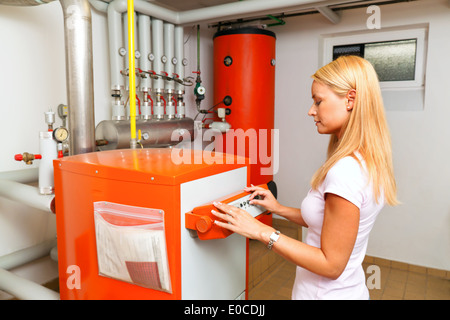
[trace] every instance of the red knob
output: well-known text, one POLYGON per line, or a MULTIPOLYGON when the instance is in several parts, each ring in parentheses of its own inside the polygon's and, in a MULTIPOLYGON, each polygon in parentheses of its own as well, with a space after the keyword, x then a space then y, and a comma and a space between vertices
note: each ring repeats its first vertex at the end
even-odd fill
POLYGON ((199 232, 204 233, 210 230, 213 222, 212 219, 207 216, 203 216, 198 220, 196 222, 196 228, 199 232))
POLYGON ((42 159, 42 155, 38 154, 35 154, 34 157, 36 159, 42 159))
POLYGON ((18 161, 22 161, 23 159, 23 158, 22 154, 16 154, 14 157, 15 160, 18 161))

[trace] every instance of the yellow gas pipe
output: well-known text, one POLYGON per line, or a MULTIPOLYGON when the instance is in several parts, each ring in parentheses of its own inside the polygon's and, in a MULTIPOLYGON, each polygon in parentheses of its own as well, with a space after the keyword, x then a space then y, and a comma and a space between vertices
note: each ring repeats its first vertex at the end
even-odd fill
POLYGON ((135 48, 134 44, 135 34, 134 11, 134 0, 127 0, 128 31, 128 39, 129 73, 129 91, 130 113, 130 127, 131 135, 130 148, 134 149, 137 147, 136 132, 136 96, 135 73, 135 48))

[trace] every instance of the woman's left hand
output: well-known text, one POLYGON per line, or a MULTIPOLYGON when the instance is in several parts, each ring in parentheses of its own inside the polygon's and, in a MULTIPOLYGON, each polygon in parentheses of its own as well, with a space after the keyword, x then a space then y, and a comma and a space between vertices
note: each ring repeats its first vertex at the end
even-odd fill
POLYGON ((213 210, 211 211, 214 215, 221 219, 227 221, 224 222, 216 220, 214 223, 219 226, 227 229, 234 232, 251 239, 255 239, 261 241, 265 241, 267 234, 271 234, 275 230, 271 227, 264 224, 253 217, 246 211, 242 209, 226 204, 218 202, 215 202, 214 205, 219 211, 213 210))

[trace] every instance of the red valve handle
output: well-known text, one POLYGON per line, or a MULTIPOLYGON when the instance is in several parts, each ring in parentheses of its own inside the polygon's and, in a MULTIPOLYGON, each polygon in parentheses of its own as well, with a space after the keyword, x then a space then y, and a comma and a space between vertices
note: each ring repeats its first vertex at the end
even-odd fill
MULTIPOLYGON (((21 154, 16 154, 14 157, 15 160, 18 161, 22 161, 23 159, 23 155, 21 154)), ((42 159, 42 155, 38 154, 35 154, 34 157, 34 159, 42 159)))

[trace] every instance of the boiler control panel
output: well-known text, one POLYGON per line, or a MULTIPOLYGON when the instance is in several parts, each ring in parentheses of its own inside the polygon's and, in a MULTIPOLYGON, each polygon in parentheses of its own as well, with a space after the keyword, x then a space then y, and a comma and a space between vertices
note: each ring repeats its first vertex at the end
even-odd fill
MULTIPOLYGON (((221 220, 211 213, 211 210, 217 210, 211 202, 210 203, 194 208, 192 211, 185 214, 185 228, 197 231, 198 238, 202 240, 207 240, 225 238, 232 234, 230 230, 225 229, 214 224, 214 220, 221 220)), ((240 192, 215 200, 213 202, 220 202, 228 204, 244 210, 254 217, 257 218, 268 211, 261 206, 250 204, 249 201, 251 194, 246 192, 240 192)), ((267 185, 261 185, 259 186, 268 189, 267 185)))
MULTIPOLYGON (((251 214, 254 218, 262 214, 267 211, 266 209, 261 206, 252 204, 249 203, 249 199, 251 195, 252 194, 247 194, 247 195, 243 197, 229 203, 228 204, 244 210, 251 214)), ((259 199, 259 196, 256 196, 255 199, 259 199)))

